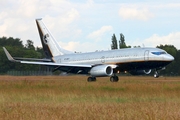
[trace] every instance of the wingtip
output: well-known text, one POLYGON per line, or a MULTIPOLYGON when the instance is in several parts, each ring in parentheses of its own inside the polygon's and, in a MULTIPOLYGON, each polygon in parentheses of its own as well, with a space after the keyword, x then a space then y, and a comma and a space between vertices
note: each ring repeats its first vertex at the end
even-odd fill
POLYGON ((11 61, 15 62, 16 61, 10 54, 4 46, 3 49, 9 61, 11 61))

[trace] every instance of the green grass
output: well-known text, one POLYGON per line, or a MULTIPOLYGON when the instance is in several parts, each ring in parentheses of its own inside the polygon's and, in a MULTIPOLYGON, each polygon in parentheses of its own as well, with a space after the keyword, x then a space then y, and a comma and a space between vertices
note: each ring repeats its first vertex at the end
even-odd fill
POLYGON ((127 119, 133 119, 137 120, 142 119, 150 120, 159 119, 166 120, 173 119, 175 120, 180 118, 180 78, 166 77, 160 77, 159 79, 155 79, 151 77, 120 77, 120 81, 116 83, 111 83, 108 78, 98 78, 97 82, 92 82, 88 83, 85 76, 72 76, 68 77, 52 76, 40 76, 24 77, 0 76, 0 120, 7 120, 11 119, 16 120, 22 119, 31 120, 41 120, 48 119, 46 120, 73 119, 98 119, 102 120, 127 119))

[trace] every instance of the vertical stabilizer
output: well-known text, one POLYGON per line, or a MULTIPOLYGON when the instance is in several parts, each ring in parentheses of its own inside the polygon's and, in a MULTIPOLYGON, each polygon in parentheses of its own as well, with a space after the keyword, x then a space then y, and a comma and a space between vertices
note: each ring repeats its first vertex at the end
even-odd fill
POLYGON ((47 58, 50 58, 54 56, 62 55, 70 53, 70 52, 63 49, 62 49, 52 35, 43 22, 42 19, 36 19, 36 22, 40 37, 43 48, 47 58))

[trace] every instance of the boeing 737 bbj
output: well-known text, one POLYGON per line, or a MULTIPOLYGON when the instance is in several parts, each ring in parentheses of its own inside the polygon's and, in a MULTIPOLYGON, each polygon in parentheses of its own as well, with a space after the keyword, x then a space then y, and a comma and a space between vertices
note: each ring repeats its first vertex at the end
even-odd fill
POLYGON ((6 49, 4 46, 3 48, 7 57, 10 61, 23 63, 28 64, 33 64, 49 66, 53 67, 55 72, 55 70, 59 70, 67 73, 80 74, 84 74, 89 75, 88 79, 86 80, 91 81, 96 81, 96 77, 101 77, 110 76, 110 81, 115 82, 119 80, 118 76, 116 74, 120 72, 124 72, 126 71, 133 75, 149 74, 153 68, 155 70, 154 77, 158 77, 158 70, 160 70, 173 61, 174 59, 172 56, 165 51, 161 49, 155 48, 130 48, 115 50, 101 51, 97 52, 83 53, 74 53, 66 50, 59 46, 57 42, 52 35, 43 22, 42 19, 36 19, 36 22, 40 37, 42 44, 43 49, 46 55, 45 59, 20 58, 12 57, 6 49))

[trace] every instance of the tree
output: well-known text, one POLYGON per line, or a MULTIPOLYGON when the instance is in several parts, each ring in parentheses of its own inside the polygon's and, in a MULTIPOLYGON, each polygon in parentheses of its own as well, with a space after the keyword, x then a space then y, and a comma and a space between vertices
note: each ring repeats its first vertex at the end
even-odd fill
POLYGON ((159 46, 156 47, 164 50, 170 54, 174 57, 176 57, 177 52, 177 48, 173 45, 162 45, 162 44, 159 46))
POLYGON ((24 47, 21 40, 19 38, 15 38, 15 40, 13 37, 9 37, 9 38, 2 36, 4 37, 0 38, 0 46, 13 46, 17 47, 22 48, 24 47))
POLYGON ((177 66, 179 63, 178 59, 180 56, 178 56, 178 51, 176 47, 172 45, 161 45, 156 47, 164 50, 168 53, 172 55, 175 59, 172 63, 168 65, 164 71, 162 71, 162 74, 169 75, 178 75, 179 74, 178 71, 180 71, 180 67, 177 66))
POLYGON ((131 46, 126 46, 125 40, 125 36, 121 33, 120 35, 119 46, 120 49, 125 48, 131 48, 131 46))
POLYGON ((25 64, 15 63, 8 61, 8 60, 2 48, 2 47, 6 47, 8 51, 9 51, 12 56, 17 57, 34 58, 44 58, 44 55, 42 54, 43 50, 39 48, 38 47, 37 52, 35 49, 32 41, 31 40, 27 40, 27 44, 23 45, 21 40, 18 38, 8 37, 10 38, 5 37, 1 37, 3 38, 0 38, 0 48, 1 46, 0 53, 0 74, 4 74, 8 71, 16 70, 18 71, 22 71, 30 70, 28 71, 35 70, 39 70, 40 66, 38 65, 29 65, 25 64))
POLYGON ((33 41, 31 40, 27 40, 27 44, 26 42, 25 46, 27 49, 31 49, 35 50, 35 46, 34 48, 33 41))
POLYGON ((42 47, 36 47, 36 50, 39 55, 38 59, 39 58, 45 58, 46 56, 44 51, 42 47))
POLYGON ((111 49, 118 49, 117 40, 115 34, 113 34, 112 39, 111 49))
POLYGON ((125 38, 123 34, 122 33, 120 34, 119 47, 120 49, 125 48, 126 48, 125 38))

